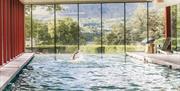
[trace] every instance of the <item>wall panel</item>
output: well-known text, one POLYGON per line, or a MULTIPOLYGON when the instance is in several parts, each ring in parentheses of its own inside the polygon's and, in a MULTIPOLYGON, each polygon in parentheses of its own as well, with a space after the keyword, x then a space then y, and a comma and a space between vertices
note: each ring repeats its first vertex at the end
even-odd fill
POLYGON ((3 3, 2 2, 4 1, 0 0, 0 65, 4 64, 3 63, 3 62, 2 57, 3 59, 2 55, 2 30, 3 32, 2 25, 3 27, 2 23, 3 25, 2 21, 3 17, 2 16, 3 10, 2 12, 2 7, 3 3))
POLYGON ((18 0, 1 0, 0 3, 0 65, 2 65, 6 63, 15 57, 23 52, 24 52, 24 5, 18 0))
POLYGON ((3 13, 4 11, 3 16, 3 58, 5 64, 7 61, 7 1, 5 0, 3 0, 4 5, 3 6, 3 13))

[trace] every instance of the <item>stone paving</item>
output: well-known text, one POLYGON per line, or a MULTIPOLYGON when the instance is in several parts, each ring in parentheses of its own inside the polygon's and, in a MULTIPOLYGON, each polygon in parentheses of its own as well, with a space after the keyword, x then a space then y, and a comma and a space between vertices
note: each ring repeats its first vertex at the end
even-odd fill
POLYGON ((35 55, 32 53, 24 53, 22 54, 11 61, 7 64, 0 67, 0 91, 2 91, 9 83, 21 70, 24 66, 26 66, 33 57, 35 55))
POLYGON ((157 64, 167 66, 173 69, 180 69, 180 54, 147 54, 143 52, 128 52, 127 55, 132 57, 136 58, 145 62, 157 64))

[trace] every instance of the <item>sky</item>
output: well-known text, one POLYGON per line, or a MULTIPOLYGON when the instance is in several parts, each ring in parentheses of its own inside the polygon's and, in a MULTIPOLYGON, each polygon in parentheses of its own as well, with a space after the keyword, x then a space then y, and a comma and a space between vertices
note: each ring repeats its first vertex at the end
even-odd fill
MULTIPOLYGON (((103 18, 119 18, 124 16, 124 5, 123 3, 119 3, 113 4, 109 3, 111 4, 103 4, 102 7, 103 18)), ((100 4, 80 4, 79 8, 79 12, 80 18, 100 18, 101 16, 101 9, 100 4)), ((33 15, 36 19, 43 20, 48 20, 52 19, 53 21, 54 16, 54 12, 52 11, 47 11, 47 7, 45 5, 41 6, 39 5, 35 5, 37 6, 35 10, 33 10, 33 15)), ((57 18, 59 18, 63 16, 68 16, 72 17, 77 18, 78 13, 77 6, 76 4, 67 5, 69 4, 65 5, 60 5, 64 8, 63 9, 62 11, 57 11, 56 14, 57 18)), ((128 16, 132 15, 133 11, 140 5, 143 7, 141 8, 145 8, 147 7, 147 3, 140 4, 136 3, 127 3, 126 6, 126 15, 128 16)), ((150 5, 151 9, 153 7, 151 3, 150 5)))

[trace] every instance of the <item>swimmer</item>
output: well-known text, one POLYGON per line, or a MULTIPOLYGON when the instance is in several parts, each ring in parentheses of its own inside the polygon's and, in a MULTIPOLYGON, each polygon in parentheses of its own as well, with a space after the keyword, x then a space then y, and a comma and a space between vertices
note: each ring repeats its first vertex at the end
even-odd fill
POLYGON ((74 54, 73 52, 72 60, 75 60, 76 59, 76 55, 80 53, 80 50, 77 50, 74 54))

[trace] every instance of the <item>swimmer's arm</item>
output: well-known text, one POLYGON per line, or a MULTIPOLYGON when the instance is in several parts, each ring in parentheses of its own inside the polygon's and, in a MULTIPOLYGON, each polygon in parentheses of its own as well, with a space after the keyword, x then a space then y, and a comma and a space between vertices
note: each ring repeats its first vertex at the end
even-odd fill
POLYGON ((76 53, 77 54, 80 52, 76 51, 73 55, 72 59, 75 60, 76 53))

